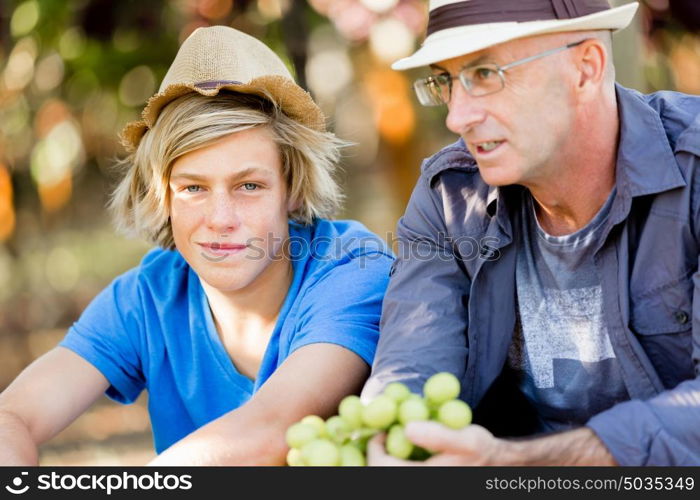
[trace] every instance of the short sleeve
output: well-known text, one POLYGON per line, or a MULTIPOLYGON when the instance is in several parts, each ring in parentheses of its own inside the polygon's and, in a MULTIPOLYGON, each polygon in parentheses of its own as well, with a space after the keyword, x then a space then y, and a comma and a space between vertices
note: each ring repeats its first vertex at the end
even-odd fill
POLYGON ((117 278, 90 303, 77 322, 73 324, 59 345, 73 351, 95 366, 108 380, 111 384, 105 393, 117 402, 128 403, 134 402, 145 386, 138 347, 143 325, 138 279, 138 270, 133 270, 117 278))
POLYGON ((295 334, 291 341, 290 353, 303 346, 314 343, 330 343, 340 345, 354 352, 371 366, 379 336, 379 323, 383 297, 388 284, 389 272, 393 258, 385 253, 371 252, 354 257, 334 267, 308 289, 302 298, 299 309, 295 334))

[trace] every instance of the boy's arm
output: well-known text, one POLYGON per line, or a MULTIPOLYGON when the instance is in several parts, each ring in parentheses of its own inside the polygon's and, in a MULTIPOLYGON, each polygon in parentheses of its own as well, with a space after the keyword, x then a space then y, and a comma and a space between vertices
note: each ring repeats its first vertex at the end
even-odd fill
POLYGON ((285 433, 288 426, 309 414, 316 414, 325 418, 334 414, 341 399, 348 394, 358 393, 369 372, 369 367, 358 355, 341 346, 327 343, 316 343, 301 347, 291 354, 252 398, 249 402, 202 427, 173 445, 154 460, 150 465, 284 465, 288 448, 285 442, 285 433))
POLYGON ((38 446, 51 438, 67 426, 88 408, 109 386, 107 379, 91 364, 70 350, 62 347, 56 347, 29 365, 0 395, 0 465, 38 465, 38 446))

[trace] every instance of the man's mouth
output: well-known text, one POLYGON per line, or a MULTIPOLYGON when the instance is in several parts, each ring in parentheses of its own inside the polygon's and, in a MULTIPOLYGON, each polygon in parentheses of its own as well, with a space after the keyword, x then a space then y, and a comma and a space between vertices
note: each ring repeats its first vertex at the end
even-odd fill
POLYGON ((496 150, 499 146, 505 142, 504 140, 498 140, 496 141, 486 141, 477 143, 473 143, 476 149, 479 154, 486 154, 496 150))

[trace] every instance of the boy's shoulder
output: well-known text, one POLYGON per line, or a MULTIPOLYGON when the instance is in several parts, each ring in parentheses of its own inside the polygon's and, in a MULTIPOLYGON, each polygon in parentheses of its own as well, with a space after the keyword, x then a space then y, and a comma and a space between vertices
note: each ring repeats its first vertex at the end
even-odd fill
POLYGON ((290 224, 290 256, 293 260, 306 261, 305 274, 309 284, 319 280, 334 269, 349 264, 356 264, 369 274, 372 269, 381 274, 388 273, 390 267, 394 257, 390 247, 384 240, 368 229, 360 222, 352 220, 332 220, 320 219, 308 226, 290 224))
POLYGON ((308 226, 303 226, 294 224, 290 224, 290 250, 316 260, 338 264, 367 254, 382 254, 393 259, 392 251, 384 240, 368 229, 360 222, 353 220, 334 220, 320 219, 308 226))

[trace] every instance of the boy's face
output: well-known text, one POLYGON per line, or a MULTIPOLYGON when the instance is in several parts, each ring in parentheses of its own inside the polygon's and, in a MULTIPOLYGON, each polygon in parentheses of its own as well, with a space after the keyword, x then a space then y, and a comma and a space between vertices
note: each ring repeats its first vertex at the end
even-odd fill
POLYGON ((288 238, 288 214, 290 209, 279 149, 268 130, 262 126, 225 136, 212 144, 179 157, 173 164, 169 184, 171 226, 176 247, 200 278, 212 287, 224 292, 237 292, 252 284, 274 265, 284 262, 280 259, 282 243, 288 238))

